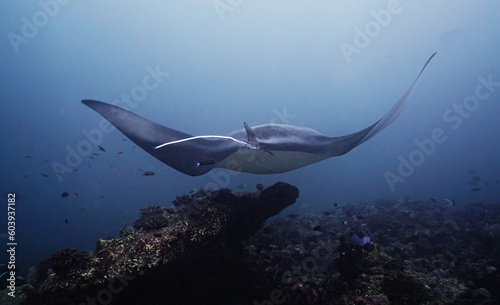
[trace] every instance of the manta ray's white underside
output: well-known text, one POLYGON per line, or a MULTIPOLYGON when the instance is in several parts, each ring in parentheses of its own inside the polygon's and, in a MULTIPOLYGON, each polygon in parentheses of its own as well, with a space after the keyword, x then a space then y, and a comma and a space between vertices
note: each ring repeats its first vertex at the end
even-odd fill
POLYGON ((258 149, 242 148, 229 156, 215 167, 230 169, 230 170, 258 174, 270 174, 287 172, 296 169, 327 159, 328 157, 305 152, 295 151, 272 151, 268 152, 258 149))

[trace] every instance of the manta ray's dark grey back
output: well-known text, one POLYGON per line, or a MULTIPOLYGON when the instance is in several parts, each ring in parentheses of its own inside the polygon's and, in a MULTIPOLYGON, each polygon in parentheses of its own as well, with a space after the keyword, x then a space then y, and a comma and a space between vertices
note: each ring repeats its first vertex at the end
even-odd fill
POLYGON ((245 123, 245 129, 236 131, 227 136, 192 136, 152 122, 124 109, 97 101, 87 100, 81 101, 102 115, 135 143, 147 152, 168 165, 186 174, 195 176, 203 174, 215 167, 221 167, 233 170, 261 174, 281 173, 296 169, 332 157, 342 155, 370 139, 392 123, 404 109, 418 82, 420 76, 436 52, 428 60, 409 89, 379 121, 362 130, 348 135, 337 137, 327 137, 312 129, 287 125, 271 124, 260 125, 253 128, 245 123), (218 140, 206 140, 206 138, 215 138, 218 140))

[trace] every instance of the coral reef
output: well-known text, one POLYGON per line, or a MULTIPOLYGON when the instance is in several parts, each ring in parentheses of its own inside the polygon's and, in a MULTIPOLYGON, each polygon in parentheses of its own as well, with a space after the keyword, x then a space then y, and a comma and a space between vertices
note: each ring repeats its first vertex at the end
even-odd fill
POLYGON ((178 196, 171 207, 151 206, 140 211, 141 217, 130 227, 122 230, 118 239, 99 240, 95 252, 78 252, 66 249, 58 252, 38 267, 38 274, 31 274, 30 278, 41 279, 26 304, 218 304, 223 305, 252 304, 263 305, 286 304, 362 305, 403 304, 499 304, 500 294, 500 206, 474 203, 461 209, 404 197, 394 200, 378 200, 372 203, 346 203, 316 214, 298 215, 292 214, 266 220, 294 202, 299 191, 291 185, 279 183, 260 192, 252 191, 234 194, 225 189, 214 192, 203 190, 191 195, 178 196))
POLYGON ((94 252, 83 251, 78 253, 74 250, 66 249, 57 252, 42 264, 49 268, 39 272, 38 276, 46 275, 37 287, 37 291, 29 296, 28 304, 93 304, 97 303, 130 304, 162 304, 168 299, 173 305, 200 299, 206 304, 213 304, 227 298, 227 287, 233 284, 234 278, 243 267, 239 264, 241 253, 240 241, 248 238, 258 229, 266 219, 277 214, 288 206, 294 203, 299 194, 298 189, 288 184, 279 182, 261 191, 251 191, 234 194, 225 188, 214 192, 203 190, 189 196, 177 197, 172 207, 151 206, 140 211, 141 215, 131 228, 123 230, 118 238, 106 240, 99 239, 94 252))
MULTIPOLYGON (((275 290, 283 292, 282 304, 441 304, 498 304, 500 281, 500 274, 497 269, 500 264, 500 234, 496 231, 499 224, 500 206, 475 203, 462 209, 446 208, 433 202, 417 201, 404 197, 397 200, 378 200, 374 203, 348 203, 319 214, 311 214, 300 217, 293 214, 274 220, 267 224, 247 241, 245 247, 246 260, 257 270, 261 270, 268 292, 275 290), (369 233, 372 242, 361 245, 352 242, 349 237, 361 231, 369 233)), ((269 293, 266 298, 258 299, 260 305, 271 298, 269 293)))

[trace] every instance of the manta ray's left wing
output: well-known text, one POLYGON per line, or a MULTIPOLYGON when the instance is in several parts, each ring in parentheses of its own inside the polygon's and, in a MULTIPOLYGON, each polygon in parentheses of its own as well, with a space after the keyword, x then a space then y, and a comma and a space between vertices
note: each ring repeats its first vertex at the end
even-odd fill
POLYGON ((82 102, 100 114, 126 136, 144 150, 164 163, 183 173, 193 176, 201 175, 209 171, 230 155, 246 145, 230 139, 226 139, 222 137, 217 140, 208 140, 203 138, 199 138, 187 141, 182 141, 174 145, 167 145, 158 149, 154 148, 166 143, 172 142, 192 137, 191 135, 172 129, 150 121, 122 108, 102 102, 91 100, 83 100, 82 102))

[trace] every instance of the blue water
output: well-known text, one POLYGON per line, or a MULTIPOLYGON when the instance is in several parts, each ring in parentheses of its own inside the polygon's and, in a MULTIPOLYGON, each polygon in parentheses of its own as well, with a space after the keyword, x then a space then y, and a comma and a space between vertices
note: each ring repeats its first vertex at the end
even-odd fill
POLYGON ((472 4, 468 1, 328 1, 178 1, 168 4, 163 0, 125 4, 121 1, 43 1, 37 2, 10 1, 0 4, 2 37, 0 42, 1 183, 4 208, 0 214, 0 242, 5 250, 7 193, 15 192, 17 196, 16 227, 17 248, 16 263, 25 270, 61 248, 94 249, 97 237, 117 236, 119 229, 135 220, 139 209, 151 204, 167 205, 178 195, 206 186, 227 187, 235 191, 255 188, 257 182, 268 186, 280 180, 296 185, 301 192, 298 202, 283 213, 306 213, 329 208, 335 202, 354 202, 405 196, 423 200, 430 198, 454 198, 458 208, 476 201, 500 203, 500 120, 500 47, 499 1, 487 1, 472 4), (124 105, 128 94, 132 111, 155 122, 194 135, 217 134, 224 135, 243 127, 243 121, 253 126, 272 122, 310 127, 328 136, 340 136, 360 130, 377 121, 407 90, 430 55, 437 50, 406 109, 392 125, 371 140, 345 155, 279 175, 256 175, 216 170, 199 177, 190 177, 174 170, 137 148, 118 131, 103 134, 100 144, 107 152, 102 152, 92 142, 85 146, 98 156, 65 159, 87 140, 85 133, 98 131, 103 118, 79 102, 83 99, 94 99, 124 105), (441 132, 440 141, 424 153, 414 142, 432 138, 434 132, 441 132), (480 176, 480 191, 472 192, 468 183, 473 175, 480 176), (402 161, 412 158, 416 165, 406 171, 397 169, 402 161), (156 176, 143 176, 141 171, 155 171, 156 176), (477 88, 490 78, 494 85, 477 88), (392 174, 400 180, 386 180, 392 174), (70 196, 62 199, 62 192, 68 192, 70 196))

